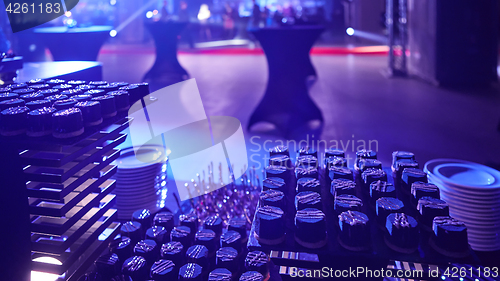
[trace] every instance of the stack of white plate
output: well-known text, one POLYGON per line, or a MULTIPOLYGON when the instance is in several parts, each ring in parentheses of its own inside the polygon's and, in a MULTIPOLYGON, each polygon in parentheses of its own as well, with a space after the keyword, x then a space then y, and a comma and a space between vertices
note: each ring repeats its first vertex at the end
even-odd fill
POLYGON ((500 250, 500 172, 489 167, 475 163, 460 160, 450 159, 435 159, 426 163, 424 169, 428 176, 429 181, 435 184, 440 188, 441 194, 441 199, 445 200, 449 205, 451 216, 464 222, 468 229, 468 235, 469 243, 474 250, 481 251, 493 251, 500 250))
POLYGON ((116 194, 116 208, 118 211, 118 218, 122 220, 130 220, 133 212, 139 209, 146 208, 154 212, 157 208, 157 201, 159 200, 161 183, 163 180, 161 175, 165 175, 165 162, 161 160, 162 153, 163 149, 155 146, 142 146, 140 152, 142 157, 151 155, 150 159, 161 159, 152 163, 148 163, 138 160, 136 156, 133 148, 127 148, 122 150, 120 157, 114 164, 118 166, 118 170, 115 176, 117 183, 114 193, 116 194))

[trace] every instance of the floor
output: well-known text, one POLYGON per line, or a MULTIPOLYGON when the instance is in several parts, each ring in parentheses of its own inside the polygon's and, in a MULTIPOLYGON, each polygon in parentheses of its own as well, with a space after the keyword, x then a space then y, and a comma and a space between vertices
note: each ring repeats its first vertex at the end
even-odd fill
MULTIPOLYGON (((392 151, 405 150, 414 152, 421 166, 429 160, 436 158, 457 158, 492 165, 500 163, 500 132, 496 130, 500 117, 500 97, 498 84, 489 89, 456 91, 440 88, 416 79, 386 78, 383 74, 387 64, 387 57, 383 55, 330 55, 319 54, 311 56, 319 78, 310 88, 311 96, 323 112, 325 123, 321 133, 310 134, 304 138, 316 146, 319 140, 326 141, 328 146, 345 147, 349 157, 353 157, 358 146, 371 144, 371 148, 378 151, 379 157, 385 166, 390 165, 392 151)), ((266 58, 261 54, 233 55, 196 54, 181 53, 178 60, 197 82, 207 114, 213 116, 219 115, 232 116, 240 119, 244 129, 252 112, 257 105, 265 90, 267 78, 266 58)), ((99 59, 104 65, 104 79, 110 81, 139 82, 154 60, 154 52, 101 52, 99 59)), ((267 153, 257 150, 268 139, 266 148, 285 140, 278 135, 272 134, 251 133, 245 130, 251 166, 259 167, 262 163, 256 160, 267 153), (256 152, 260 157, 252 157, 256 152)), ((293 139, 298 143, 303 136, 293 139)))

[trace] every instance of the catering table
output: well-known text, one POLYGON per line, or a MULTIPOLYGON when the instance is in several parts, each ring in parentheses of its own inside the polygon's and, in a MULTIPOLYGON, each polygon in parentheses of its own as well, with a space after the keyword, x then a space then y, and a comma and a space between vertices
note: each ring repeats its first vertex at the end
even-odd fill
POLYGON ((158 21, 156 22, 149 22, 145 25, 151 34, 154 40, 156 49, 156 59, 154 64, 150 70, 145 75, 143 80, 149 82, 149 81, 168 80, 179 80, 175 82, 178 82, 188 78, 189 74, 187 72, 180 64, 177 58, 177 48, 178 36, 187 25, 185 22, 158 21))
POLYGON ((32 32, 36 33, 50 51, 55 61, 68 61, 72 60, 85 61, 96 61, 100 48, 109 36, 109 32, 112 30, 112 26, 100 26, 80 27, 70 28, 62 26, 60 27, 49 27, 37 28, 32 32))
POLYGON ((309 54, 310 50, 320 34, 324 31, 324 27, 315 25, 306 26, 273 27, 250 29, 251 33, 257 38, 265 53, 268 63, 269 77, 265 94, 260 103, 251 116, 248 129, 259 122, 270 122, 286 134, 292 125, 304 124, 313 120, 323 121, 322 114, 309 95, 306 83, 307 77, 316 76, 316 72, 311 62, 309 54))
POLYGON ((59 62, 48 62, 26 63, 23 65, 23 69, 20 70, 16 81, 19 82, 25 82, 30 80, 39 78, 44 79, 52 79, 77 80, 97 81, 102 80, 102 63, 98 62, 84 61, 61 61, 59 62))

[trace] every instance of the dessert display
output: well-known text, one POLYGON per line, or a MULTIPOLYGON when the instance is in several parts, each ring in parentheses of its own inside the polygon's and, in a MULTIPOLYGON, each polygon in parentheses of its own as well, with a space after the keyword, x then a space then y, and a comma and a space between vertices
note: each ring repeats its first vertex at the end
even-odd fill
POLYGON ((54 108, 50 107, 45 107, 28 112, 27 117, 27 129, 26 134, 31 137, 39 137, 53 134, 52 133, 52 114, 58 111, 54 108))
POLYGON ((271 206, 264 206, 258 208, 255 217, 255 238, 261 243, 269 245, 279 244, 283 242, 285 238, 284 218, 283 216, 284 212, 280 208, 271 206))
POLYGON ((92 89, 90 90, 86 91, 82 94, 93 96, 91 97, 94 98, 106 95, 106 92, 104 90, 98 89, 92 89))
POLYGON ((303 192, 299 192, 295 197, 295 207, 297 211, 302 210, 308 208, 312 208, 321 210, 322 209, 321 196, 319 193, 312 191, 305 191, 303 192))
POLYGON ((299 244, 304 247, 313 249, 320 248, 325 246, 327 242, 325 214, 320 210, 311 208, 307 208, 302 210, 298 210, 295 217, 295 224, 296 228, 295 237, 295 241, 299 244))
POLYGON ((335 148, 336 149, 331 148, 327 148, 325 151, 324 156, 325 154, 325 158, 334 157, 336 157, 345 158, 345 154, 344 150, 335 148))
POLYGON ((142 231, 145 232, 146 229, 150 228, 153 224, 153 218, 151 213, 150 210, 146 209, 142 209, 135 211, 132 215, 132 221, 135 221, 140 223, 142 231))
POLYGON ((187 214, 183 214, 179 216, 180 225, 183 226, 187 226, 190 230, 192 233, 196 233, 198 229, 198 218, 195 212, 191 212, 187 214))
POLYGON ((317 158, 318 156, 317 150, 312 147, 309 147, 305 146, 307 147, 302 147, 297 150, 297 154, 300 156, 309 155, 313 156, 317 158))
POLYGON ((368 169, 374 169, 381 170, 382 168, 382 162, 376 159, 364 159, 362 158, 357 161, 358 165, 356 171, 361 172, 361 173, 367 170, 368 169))
POLYGON ((77 89, 73 89, 65 90, 61 92, 60 93, 60 94, 65 95, 69 97, 73 97, 73 96, 82 94, 85 92, 80 88, 75 88, 77 89))
POLYGON ((52 123, 53 125, 53 131, 52 135, 56 138, 68 138, 75 137, 81 135, 84 131, 83 118, 81 110, 77 108, 70 108, 53 113, 52 123))
POLYGON ((3 136, 15 136, 20 135, 25 133, 27 128, 27 115, 30 109, 24 106, 20 106, 18 107, 12 107, 5 109, 0 112, 0 134, 3 136))
POLYGON ((386 223, 387 234, 385 238, 386 244, 392 249, 398 252, 405 253, 411 253, 416 251, 418 246, 419 237, 418 224, 416 220, 412 217, 403 213, 392 213, 387 216, 386 223))

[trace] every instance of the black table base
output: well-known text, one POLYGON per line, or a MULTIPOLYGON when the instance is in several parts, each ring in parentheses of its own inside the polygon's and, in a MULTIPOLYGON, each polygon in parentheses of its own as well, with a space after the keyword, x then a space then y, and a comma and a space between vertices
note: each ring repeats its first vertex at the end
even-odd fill
POLYGON ((295 26, 289 27, 253 29, 249 31, 259 40, 268 61, 269 77, 265 94, 251 117, 248 126, 249 131, 258 122, 269 122, 275 125, 282 133, 287 134, 295 127, 305 125, 309 122, 316 120, 323 123, 323 117, 321 111, 310 97, 308 92, 307 81, 316 78, 316 72, 311 62, 309 54, 310 50, 324 28, 319 26, 295 26))
POLYGON ((149 82, 168 81, 178 82, 189 78, 189 74, 187 72, 180 64, 177 57, 177 49, 178 37, 183 30, 187 25, 187 23, 177 22, 165 22, 159 21, 157 22, 152 22, 146 23, 146 27, 149 31, 154 39, 156 50, 156 59, 154 64, 150 70, 144 76, 143 81, 149 82))

